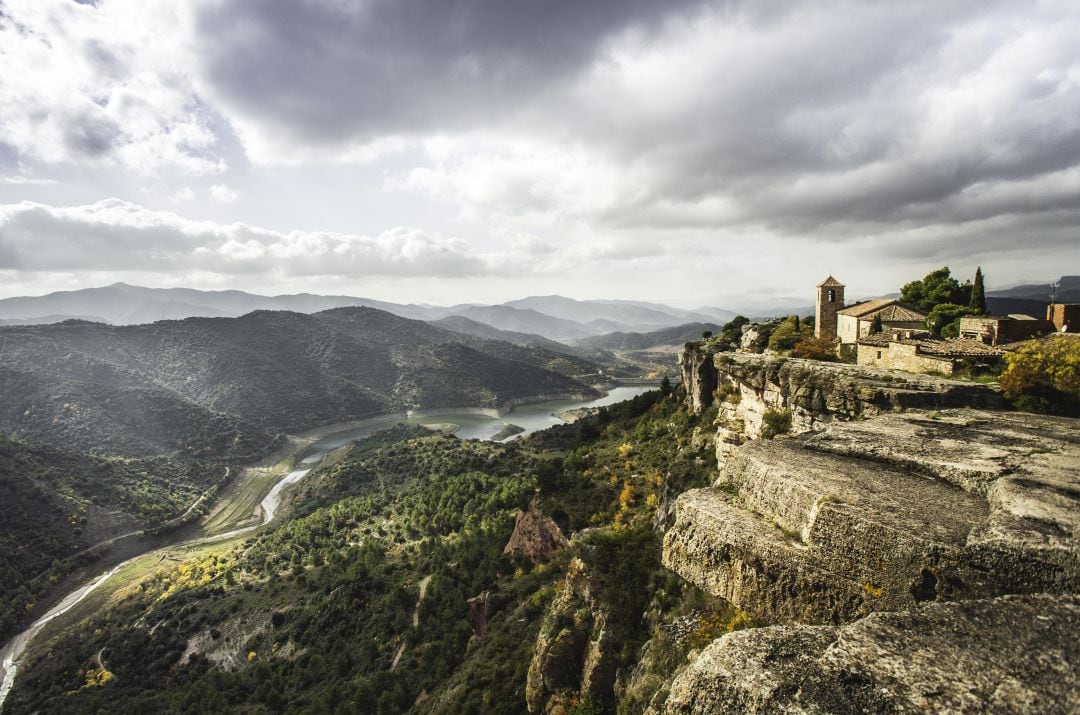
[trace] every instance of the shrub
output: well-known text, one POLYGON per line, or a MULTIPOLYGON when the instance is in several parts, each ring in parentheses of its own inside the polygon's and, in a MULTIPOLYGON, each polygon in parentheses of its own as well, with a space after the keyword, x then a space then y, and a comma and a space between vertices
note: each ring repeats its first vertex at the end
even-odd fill
POLYGON ((783 351, 792 349, 801 339, 809 337, 811 333, 801 327, 798 316, 790 316, 781 323, 769 337, 768 348, 775 351, 783 351))
POLYGON ((790 410, 786 409, 776 409, 770 408, 764 413, 762 435, 766 439, 771 439, 779 435, 790 433, 792 426, 792 414, 790 410))
POLYGON ((808 337, 799 341, 795 346, 793 352, 794 357, 800 358, 834 362, 838 360, 837 356, 836 345, 830 340, 808 337))
POLYGON ((1058 335, 1047 339, 1031 341, 1020 349, 1006 355, 1006 367, 999 382, 1003 392, 1016 409, 1064 415, 1080 415, 1080 339, 1066 335, 1058 335))

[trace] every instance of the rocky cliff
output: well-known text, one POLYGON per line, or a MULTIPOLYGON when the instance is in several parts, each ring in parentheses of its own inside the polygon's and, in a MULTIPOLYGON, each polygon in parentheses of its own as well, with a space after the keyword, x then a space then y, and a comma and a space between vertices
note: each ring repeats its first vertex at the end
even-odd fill
POLYGON ((1080 421, 1002 411, 999 396, 979 385, 863 368, 750 355, 710 354, 699 347, 686 350, 681 360, 688 407, 699 413, 715 405, 719 478, 713 487, 686 492, 676 501, 676 517, 664 540, 663 563, 681 576, 751 614, 760 623, 785 625, 730 635, 714 643, 673 682, 664 712, 902 712, 923 710, 986 711, 1008 701, 1007 712, 1034 712, 1043 697, 1055 697, 1065 681, 1075 690, 1080 678, 1067 633, 1076 625, 1080 579, 1080 421), (1047 623, 1045 638, 1030 638, 1017 623, 1047 623), (943 673, 937 664, 961 662, 957 673, 943 673), (910 627, 911 640, 899 635, 910 627))
POLYGON ((1080 643, 1075 636, 1080 628, 1080 597, 1012 596, 985 601, 927 605, 911 611, 875 614, 848 626, 778 626, 740 631, 716 640, 673 682, 663 712, 727 714, 784 713, 791 715, 815 713, 1040 713, 1064 715, 1080 711, 1080 690, 1076 688, 1080 643))

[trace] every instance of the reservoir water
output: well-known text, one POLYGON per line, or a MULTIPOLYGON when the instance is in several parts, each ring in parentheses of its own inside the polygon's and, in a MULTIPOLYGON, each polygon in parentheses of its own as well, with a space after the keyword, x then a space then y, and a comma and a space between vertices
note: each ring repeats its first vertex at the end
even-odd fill
POLYGON ((385 421, 366 424, 360 427, 333 434, 314 443, 311 448, 315 452, 301 461, 306 464, 316 462, 328 451, 397 423, 428 425, 451 424, 458 426, 454 436, 463 439, 490 440, 509 423, 522 427, 524 431, 509 439, 517 438, 565 422, 555 415, 563 410, 604 406, 630 399, 645 392, 657 389, 654 385, 617 386, 602 397, 587 401, 555 400, 518 405, 502 418, 472 413, 447 413, 435 415, 410 417, 405 419, 389 417, 385 421))

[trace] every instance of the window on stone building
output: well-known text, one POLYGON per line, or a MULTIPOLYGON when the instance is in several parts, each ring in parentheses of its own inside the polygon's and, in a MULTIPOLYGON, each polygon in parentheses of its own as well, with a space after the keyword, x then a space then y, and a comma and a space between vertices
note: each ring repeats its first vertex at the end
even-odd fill
POLYGON ((877 359, 881 359, 882 357, 882 351, 878 350, 880 351, 877 351, 877 359))
POLYGON ((827 301, 831 303, 835 301, 835 290, 829 289, 827 292, 827 301))

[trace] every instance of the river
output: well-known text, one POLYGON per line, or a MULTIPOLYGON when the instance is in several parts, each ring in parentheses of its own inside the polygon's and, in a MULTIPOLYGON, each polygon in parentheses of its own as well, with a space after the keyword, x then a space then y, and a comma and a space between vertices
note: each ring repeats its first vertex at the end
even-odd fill
MULTIPOLYGON (((555 413, 568 409, 603 406, 626 400, 656 388, 652 386, 618 386, 603 397, 588 401, 553 400, 516 406, 503 418, 477 414, 442 414, 404 419, 389 417, 384 421, 372 421, 351 429, 331 433, 312 443, 303 451, 312 452, 301 461, 305 468, 290 472, 275 484, 260 503, 263 518, 259 523, 224 533, 191 539, 152 551, 227 540, 262 527, 273 519, 285 488, 301 479, 331 450, 399 422, 415 424, 453 424, 459 426, 455 436, 464 439, 489 440, 507 424, 515 424, 525 429, 518 437, 562 423, 555 413)), ((68 612, 122 568, 152 552, 146 552, 119 564, 73 591, 26 629, 8 641, 0 651, 0 710, 14 683, 23 654, 34 637, 50 622, 68 612)))
POLYGON ((509 423, 522 427, 524 431, 509 439, 518 438, 563 422, 556 414, 567 409, 607 406, 658 388, 650 385, 617 386, 602 397, 587 401, 553 400, 518 405, 502 418, 474 413, 443 413, 405 418, 391 418, 374 425, 367 424, 354 430, 346 430, 330 436, 312 446, 318 451, 303 460, 306 464, 310 460, 317 461, 326 450, 332 449, 371 433, 375 430, 400 422, 425 425, 452 424, 458 427, 454 434, 461 439, 490 440, 509 423))

